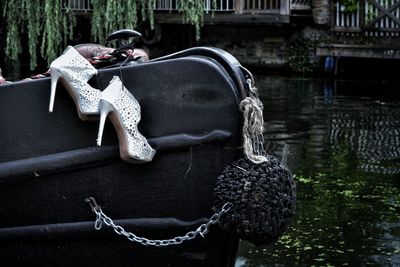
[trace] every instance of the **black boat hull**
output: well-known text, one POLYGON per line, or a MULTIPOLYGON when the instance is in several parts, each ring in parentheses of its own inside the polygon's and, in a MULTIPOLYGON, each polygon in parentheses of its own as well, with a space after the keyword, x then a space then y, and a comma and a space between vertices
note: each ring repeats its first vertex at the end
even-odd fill
POLYGON ((15 83, 0 87, 1 140, 0 168, 0 265, 80 265, 189 266, 233 266, 239 239, 234 234, 222 231, 218 226, 213 226, 206 238, 197 238, 179 245, 161 248, 150 247, 128 241, 104 226, 99 232, 93 228, 95 216, 85 201, 87 197, 93 196, 108 215, 136 234, 151 239, 169 239, 195 229, 213 214, 213 191, 217 177, 224 167, 240 155, 242 121, 238 106, 245 93, 244 88, 245 81, 239 64, 224 52, 210 48, 198 48, 143 64, 100 71, 97 80, 91 81, 96 88, 105 89, 113 75, 119 75, 125 85, 138 100, 142 108, 142 119, 139 125, 141 131, 158 152, 151 163, 135 165, 124 162, 119 158, 117 136, 111 123, 107 123, 102 147, 95 147, 98 123, 79 120, 73 100, 61 86, 57 91, 54 113, 47 113, 50 84, 50 79, 15 83))

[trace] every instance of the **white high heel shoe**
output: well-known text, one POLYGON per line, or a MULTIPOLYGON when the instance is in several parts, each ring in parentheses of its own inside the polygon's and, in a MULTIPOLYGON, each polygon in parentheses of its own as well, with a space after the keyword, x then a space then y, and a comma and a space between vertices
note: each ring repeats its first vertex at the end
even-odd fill
POLYGON ((119 77, 118 76, 114 76, 109 85, 102 93, 101 95, 99 107, 100 111, 100 123, 97 141, 97 145, 101 146, 102 137, 106 118, 108 115, 117 132, 119 141, 120 155, 123 160, 132 163, 139 163, 148 162, 152 160, 156 152, 148 143, 146 139, 138 130, 137 126, 141 118, 141 111, 139 103, 129 91, 123 85, 119 77))
POLYGON ((53 61, 50 66, 51 74, 51 91, 49 108, 49 112, 53 111, 54 102, 57 84, 58 80, 62 81, 64 86, 70 94, 74 101, 77 107, 78 116, 83 120, 94 119, 93 115, 99 115, 99 103, 101 91, 92 87, 87 83, 93 75, 97 75, 97 70, 83 57, 72 47, 69 45, 62 55, 53 61))

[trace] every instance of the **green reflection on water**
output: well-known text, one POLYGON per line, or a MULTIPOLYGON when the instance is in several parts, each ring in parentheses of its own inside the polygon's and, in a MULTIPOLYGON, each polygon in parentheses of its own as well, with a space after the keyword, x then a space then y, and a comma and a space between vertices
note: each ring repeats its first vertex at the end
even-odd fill
POLYGON ((308 266, 362 266, 366 265, 383 266, 395 266, 400 265, 400 188, 393 183, 395 177, 386 175, 361 172, 357 168, 357 158, 346 143, 340 143, 333 147, 327 160, 331 166, 317 170, 312 167, 317 159, 307 154, 302 166, 295 174, 298 201, 297 212, 290 230, 275 243, 267 247, 256 247, 247 242, 241 242, 238 259, 235 266, 291 266, 295 265, 308 266))

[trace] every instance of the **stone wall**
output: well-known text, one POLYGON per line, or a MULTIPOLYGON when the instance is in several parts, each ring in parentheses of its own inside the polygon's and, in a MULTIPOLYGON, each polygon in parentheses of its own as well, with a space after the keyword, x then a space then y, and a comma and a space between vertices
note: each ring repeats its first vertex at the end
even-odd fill
POLYGON ((287 27, 279 26, 205 26, 202 31, 202 38, 199 43, 202 45, 210 45, 221 48, 229 52, 237 58, 242 64, 255 66, 272 67, 270 66, 279 67, 286 66, 288 63, 288 53, 289 41, 291 36, 291 32, 287 27))
MULTIPOLYGON (((299 38, 303 40, 313 40, 317 42, 323 38, 327 34, 326 30, 322 30, 305 26, 297 26, 292 24, 288 25, 206 25, 202 28, 200 41, 196 42, 194 35, 194 30, 189 25, 161 25, 162 31, 162 36, 161 41, 147 48, 152 58, 174 52, 194 46, 214 46, 226 50, 237 58, 242 64, 257 67, 280 68, 278 69, 286 68, 290 69, 290 64, 291 53, 295 47, 299 38)), ((314 51, 311 49, 308 56, 312 62, 316 60, 314 51)))

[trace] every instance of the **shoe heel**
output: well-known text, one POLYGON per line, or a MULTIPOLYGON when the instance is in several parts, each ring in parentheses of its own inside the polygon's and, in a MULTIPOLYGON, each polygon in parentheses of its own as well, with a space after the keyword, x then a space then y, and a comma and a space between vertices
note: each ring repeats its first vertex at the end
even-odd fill
POLYGON ((51 72, 51 88, 50 99, 49 108, 49 112, 53 112, 53 109, 55 97, 57 85, 57 83, 59 79, 62 75, 62 74, 54 69, 52 69, 51 72))
POLYGON ((98 135, 97 140, 97 146, 101 146, 103 133, 106 118, 109 112, 112 111, 112 106, 106 102, 104 101, 100 101, 100 119, 98 135))

